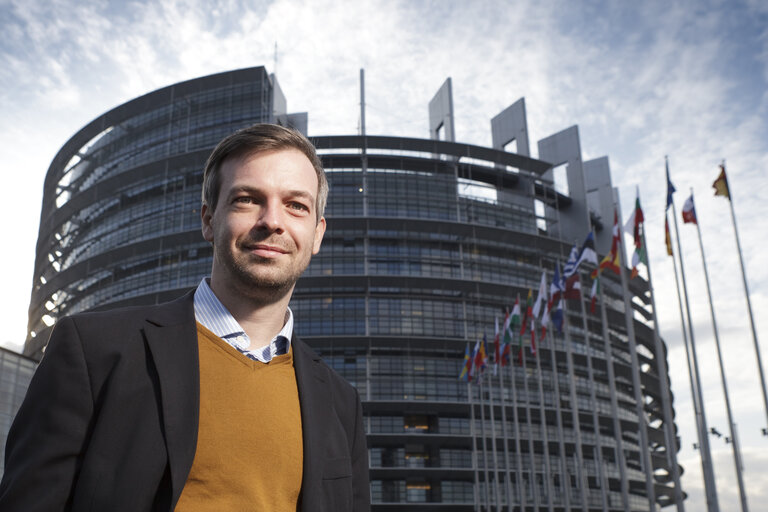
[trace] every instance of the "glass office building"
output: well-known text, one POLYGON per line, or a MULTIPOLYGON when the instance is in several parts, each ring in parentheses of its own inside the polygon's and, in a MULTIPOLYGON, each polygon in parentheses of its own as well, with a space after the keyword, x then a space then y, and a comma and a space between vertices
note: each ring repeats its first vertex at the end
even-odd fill
MULTIPOLYGON (((327 171, 331 190, 327 211, 328 227, 322 248, 298 283, 291 305, 297 320, 297 332, 361 392, 368 435, 374 511, 440 510, 512 510, 645 510, 674 503, 674 423, 661 405, 668 376, 657 369, 667 354, 655 338, 647 283, 637 277, 630 282, 633 336, 628 332, 620 280, 608 275, 603 283, 605 314, 582 314, 579 301, 569 301, 566 332, 539 340, 535 358, 526 347, 525 365, 506 366, 498 377, 487 371, 483 387, 458 380, 466 347, 484 336, 493 337, 495 319, 501 319, 519 294, 522 299, 567 256, 573 243, 594 228, 598 251, 605 253, 610 245, 614 198, 607 157, 582 163, 576 126, 539 141, 539 159, 530 157, 523 99, 492 119, 493 148, 455 142, 450 79, 429 104, 430 139, 378 136, 312 136, 327 171)), ((91 122, 66 143, 52 163, 46 178, 25 354, 39 358, 52 323, 63 315, 88 310, 165 301, 195 286, 210 269, 212 250, 200 235, 199 206, 203 164, 215 144, 229 132, 256 122, 280 122, 306 132, 307 114, 289 114, 276 80, 261 67, 218 74, 172 85, 123 104, 91 122)), ((585 268, 584 288, 591 283, 585 268)))
MULTIPOLYGON (((30 358, 0 347, 0 448, 4 448, 10 426, 24 398, 28 386, 36 367, 36 361, 30 358)), ((4 470, 4 457, 0 457, 0 479, 4 470)))

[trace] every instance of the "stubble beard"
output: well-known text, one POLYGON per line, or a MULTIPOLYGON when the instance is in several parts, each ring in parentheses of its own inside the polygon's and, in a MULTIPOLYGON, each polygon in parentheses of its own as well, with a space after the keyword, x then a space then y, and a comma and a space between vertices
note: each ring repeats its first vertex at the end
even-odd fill
POLYGON ((286 267, 282 267, 279 262, 269 258, 263 258, 249 254, 243 249, 238 246, 234 252, 228 247, 215 256, 229 274, 233 288, 242 296, 258 304, 267 304, 276 302, 291 293, 296 283, 310 261, 305 262, 294 260, 286 267))

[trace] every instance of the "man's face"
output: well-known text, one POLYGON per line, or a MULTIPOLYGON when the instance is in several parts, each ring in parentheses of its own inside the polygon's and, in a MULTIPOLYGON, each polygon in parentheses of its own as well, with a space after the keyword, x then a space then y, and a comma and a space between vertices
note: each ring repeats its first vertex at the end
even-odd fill
POLYGON ((226 159, 220 169, 220 189, 216 210, 212 213, 206 204, 202 209, 202 229, 204 238, 214 245, 214 258, 211 276, 212 284, 226 287, 255 298, 277 298, 291 292, 295 283, 308 265, 312 255, 318 253, 325 229, 325 218, 317 222, 316 201, 318 190, 318 178, 312 165, 304 154, 294 148, 261 152, 251 156, 226 159))

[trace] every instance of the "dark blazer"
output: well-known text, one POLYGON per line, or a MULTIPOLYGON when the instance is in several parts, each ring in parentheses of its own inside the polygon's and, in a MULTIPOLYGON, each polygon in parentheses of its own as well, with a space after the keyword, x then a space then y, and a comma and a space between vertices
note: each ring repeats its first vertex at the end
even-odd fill
MULTIPOLYGON (((33 378, 24 401, 9 432, 6 449, 5 472, 0 488, 0 509, 4 512, 65 511, 172 511, 179 498, 194 459, 199 421, 199 368, 192 292, 179 299, 162 305, 80 314, 61 319, 53 330, 46 353, 33 378)), ((360 401, 356 390, 322 362, 320 358, 294 335, 292 342, 303 429, 303 477, 299 510, 303 512, 367 511, 370 507, 367 451, 360 401)))

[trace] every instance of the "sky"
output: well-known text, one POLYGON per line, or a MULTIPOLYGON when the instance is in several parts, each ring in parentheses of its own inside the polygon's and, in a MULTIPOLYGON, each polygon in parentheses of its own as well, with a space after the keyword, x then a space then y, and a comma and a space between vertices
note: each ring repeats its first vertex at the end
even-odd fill
MULTIPOLYGON (((0 268, 6 269, 0 314, 5 327, 0 344, 18 350, 26 337, 26 325, 44 176, 57 150, 82 126, 111 108, 140 95, 175 82, 237 68, 264 65, 277 75, 292 112, 309 111, 309 135, 352 134, 359 129, 359 69, 366 69, 366 133, 428 138, 427 103, 447 77, 452 77, 457 141, 490 146, 490 119, 519 98, 525 96, 533 157, 537 156, 536 141, 578 123, 584 160, 608 155, 614 184, 620 189, 623 217, 628 218, 638 189, 645 212, 647 238, 661 332, 668 345, 671 381, 682 448, 679 455, 688 510, 705 510, 699 453, 692 448, 697 441, 672 263, 664 249, 664 156, 668 155, 678 214, 691 189, 695 196, 733 412, 741 445, 748 499, 753 510, 768 499, 768 438, 759 433, 767 424, 728 202, 711 191, 721 160, 726 161, 763 359, 768 358, 768 321, 759 313, 768 310, 768 267, 760 264, 768 215, 768 203, 762 198, 768 167, 768 3, 761 1, 652 1, 636 2, 531 0, 513 1, 379 1, 335 2, 326 0, 109 2, 61 0, 0 0, 0 158, 6 174, 5 249, 0 254, 0 268)), ((728 427, 696 227, 679 225, 708 424, 726 434, 728 427)), ((721 510, 737 510, 739 501, 731 445, 710 437, 721 510)))

